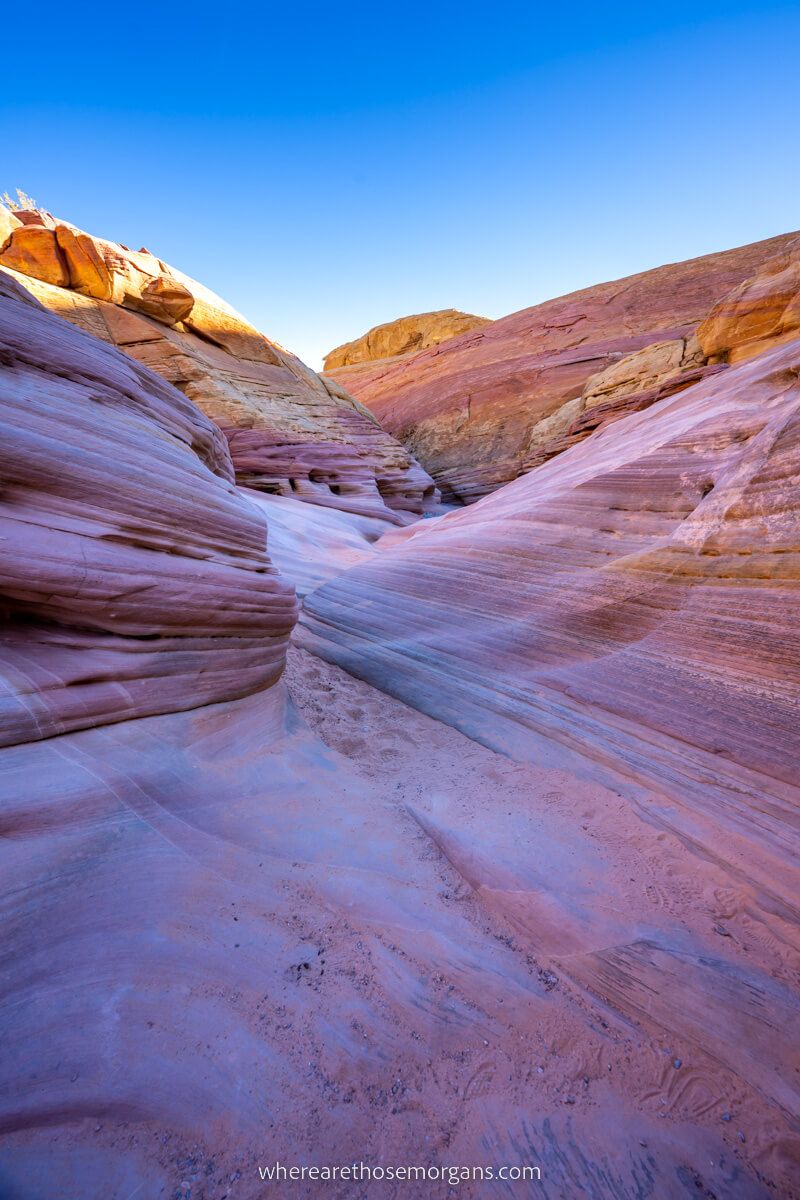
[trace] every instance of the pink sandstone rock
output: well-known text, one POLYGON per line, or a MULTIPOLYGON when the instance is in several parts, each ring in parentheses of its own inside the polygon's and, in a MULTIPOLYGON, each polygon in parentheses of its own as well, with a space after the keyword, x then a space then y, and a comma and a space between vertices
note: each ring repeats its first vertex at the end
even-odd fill
POLYGON ((794 491, 800 444, 800 341, 795 341, 628 416, 469 509, 415 527, 377 556, 322 587, 305 600, 302 644, 490 746, 523 759, 556 763, 610 783, 716 860, 747 866, 747 877, 785 914, 797 893, 796 865, 785 856, 792 806, 798 803, 800 668, 793 630, 800 619, 797 512, 794 491))
POLYGON ((399 532, 389 520, 340 511, 318 505, 311 509, 299 499, 240 489, 243 494, 265 515, 269 529, 268 550, 270 558, 284 577, 292 582, 300 598, 330 579, 371 556, 376 550, 378 542, 390 532, 399 532))
MULTIPOLYGON (((625 1197, 711 1194, 753 1200, 789 1193, 797 1148, 792 1126, 796 1005, 784 959, 791 929, 778 902, 788 866, 773 872, 767 889, 750 888, 781 815, 777 799, 749 822, 748 853, 727 869, 728 835, 698 871, 701 813, 690 836, 670 830, 672 797, 654 797, 642 822, 614 791, 553 766, 519 766, 314 659, 290 651, 291 692, 329 746, 308 731, 278 680, 295 600, 271 568, 263 509, 294 502, 239 494, 223 437, 182 394, 136 362, 44 311, 11 280, 0 276, 0 397, 3 409, 3 748, 0 752, 1 869, 5 958, 0 1003, 4 1035, 0 1111, 0 1188, 5 1196, 129 1200, 137 1196, 263 1200, 262 1165, 540 1165, 544 1195, 625 1197), (713 932, 712 915, 730 925, 730 937, 713 932)), ((423 660, 466 554, 481 593, 454 608, 452 678, 436 685, 448 699, 487 645, 483 629, 521 636, 537 588, 522 573, 511 589, 502 555, 483 575, 482 505, 469 511, 473 544, 454 551, 450 583, 426 569, 425 623, 414 630, 400 611, 382 653, 423 660), (510 589, 513 632, 493 620, 510 589)), ((314 554, 314 516, 339 543, 319 542, 321 558, 349 554, 348 523, 367 541, 376 529, 364 519, 296 503, 281 529, 284 562, 314 554)), ((724 435, 711 432, 700 456, 736 469, 718 485, 741 488, 766 452, 758 434, 729 462, 724 435)), ((408 544, 367 552, 374 567, 444 538, 450 519, 422 523, 408 544)), ((654 436, 650 521, 668 526, 669 471, 654 436)), ((509 1189, 500 1181, 458 1183, 467 1200, 500 1200, 509 1189)), ((285 1184, 285 1196, 353 1195, 352 1186, 285 1184)), ((484 703, 493 681, 473 670, 466 689, 484 703)), ((780 449, 759 481, 758 501, 775 486, 780 449)), ((570 640, 570 619, 553 631, 552 656, 570 640)), ((345 574, 363 603, 362 565, 345 574)), ((366 634, 386 598, 358 616, 366 634)), ((771 434, 780 404, 758 410, 771 434)), ((695 492, 689 471, 678 506, 687 507, 695 492)), ((716 664, 723 669, 726 641, 715 629, 716 664)), ((698 439, 696 413, 676 430, 698 439)), ((498 670, 508 647, 488 647, 498 670)), ((573 606, 572 636, 586 633, 573 606)), ((633 600, 617 625, 637 618, 633 600)), ((667 703, 655 692, 653 721, 667 703)), ((519 512, 509 488, 511 526, 519 512)))
POLYGON ((434 478, 447 497, 471 502, 523 473, 538 461, 541 444, 565 431, 576 413, 554 430, 548 426, 554 415, 581 396, 588 379, 632 353, 654 343, 689 337, 716 302, 798 238, 796 233, 653 270, 586 289, 516 313, 422 351, 389 362, 363 363, 334 369, 333 376, 373 411, 384 427, 404 442, 434 478))
POLYGON ((0 520, 4 549, 0 571, 4 626, 0 639, 5 681, 0 717, 0 745, 52 736, 68 730, 243 696, 272 684, 281 674, 286 643, 297 612, 292 588, 278 578, 266 553, 266 524, 236 492, 228 448, 219 430, 176 389, 145 368, 43 309, 22 287, 0 271, 0 353, 3 369, 0 520))
MULTIPOLYGON (((363 766, 319 743, 282 704, 281 686, 238 701, 87 730, 2 751, 4 936, 9 962, 0 999, 5 1041, 0 1109, 0 1179, 7 1195, 127 1200, 132 1194, 263 1200, 259 1165, 540 1165, 550 1195, 576 1200, 591 1193, 634 1198, 644 1172, 658 1195, 670 1196, 676 1177, 737 1200, 765 1200, 770 1193, 755 1173, 785 1186, 789 1153, 781 1108, 762 1095, 786 1086, 774 1065, 775 1022, 788 1022, 787 987, 752 974, 740 991, 718 997, 708 1026, 719 1030, 707 1051, 685 1032, 626 1023, 612 1006, 577 994, 512 912, 526 892, 507 893, 516 869, 538 908, 531 843, 568 874, 569 832, 544 796, 561 782, 547 774, 495 782, 485 802, 464 805, 477 781, 504 768, 490 753, 430 721, 405 727, 402 706, 335 686, 310 663, 307 685, 331 718, 355 705, 364 714, 348 735, 366 732, 371 750, 363 766), (755 1045, 740 1064, 743 1079, 714 1061, 722 1035, 743 1026, 755 1045), (433 815, 424 812, 423 781, 434 779, 438 805, 433 815), (402 772, 387 780, 386 753, 401 755, 402 772), (661 1045, 681 1055, 686 1066, 675 1072, 661 1045), (477 889, 437 849, 427 826, 477 889), (454 820, 464 829, 460 848, 448 831, 454 820), (735 1108, 733 1129, 720 1120, 726 1104, 735 1108)), ((687 952, 663 955, 676 1001, 695 1016, 697 996, 686 984, 712 971, 687 952)), ((352 1185, 285 1183, 279 1189, 294 1200, 321 1192, 352 1197, 352 1185)), ((458 1183, 467 1200, 500 1200, 508 1188, 497 1182, 458 1183)), ((685 851, 669 841, 675 874, 685 869, 685 851)), ((442 1187, 405 1181, 410 1197, 442 1187)), ((597 788, 582 804, 611 802, 597 788)))

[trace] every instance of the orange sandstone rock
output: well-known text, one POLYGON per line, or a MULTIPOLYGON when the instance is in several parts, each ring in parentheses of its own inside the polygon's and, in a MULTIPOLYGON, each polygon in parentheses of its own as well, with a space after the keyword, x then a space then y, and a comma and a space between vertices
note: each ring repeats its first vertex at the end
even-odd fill
POLYGON ((600 284, 516 313, 424 350, 394 360, 334 368, 335 377, 373 411, 384 426, 403 441, 446 492, 469 503, 528 470, 540 444, 552 437, 552 427, 536 428, 582 394, 588 380, 630 354, 649 345, 689 338, 714 304, 797 238, 797 233, 655 269, 613 282, 600 284))
POLYGON ((698 329, 697 335, 704 354, 713 361, 739 362, 753 357, 769 347, 797 337, 800 326, 800 238, 767 262, 755 275, 741 284, 717 303, 698 329))
POLYGON ((22 225, 12 231, 10 239, 0 254, 0 265, 10 268, 52 285, 62 287, 69 286, 69 269, 58 245, 55 232, 43 226, 35 225, 22 225))
POLYGON ((96 299, 108 301, 144 312, 156 320, 172 325, 188 317, 194 305, 194 299, 188 288, 163 269, 159 261, 147 253, 133 252, 76 230, 66 225, 56 227, 56 237, 68 265, 71 288, 96 299))
POLYGON ((490 323, 488 319, 452 309, 448 309, 403 317, 373 328, 360 338, 336 348, 325 357, 324 368, 326 372, 337 368, 400 356, 436 345, 448 339, 490 323))

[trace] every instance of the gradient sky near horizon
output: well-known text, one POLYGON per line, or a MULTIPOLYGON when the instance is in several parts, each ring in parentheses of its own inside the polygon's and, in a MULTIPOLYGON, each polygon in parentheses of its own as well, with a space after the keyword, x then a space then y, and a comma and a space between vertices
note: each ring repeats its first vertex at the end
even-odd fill
POLYGON ((452 306, 494 318, 589 284, 798 228, 800 192, 800 7, 796 4, 647 2, 569 5, 417 3, 402 5, 337 3, 251 4, 182 7, 166 4, 13 7, 4 13, 3 163, 0 192, 21 187, 46 208, 88 230, 138 248, 141 244, 218 292, 263 330, 319 369, 324 352, 377 324, 404 314, 452 306))

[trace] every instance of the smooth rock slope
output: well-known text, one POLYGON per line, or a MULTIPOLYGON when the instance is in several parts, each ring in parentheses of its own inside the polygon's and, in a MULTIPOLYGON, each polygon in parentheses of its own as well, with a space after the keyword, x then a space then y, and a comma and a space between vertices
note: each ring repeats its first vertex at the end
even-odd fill
MULTIPOLYGON (((2 1093, 0 1097, 0 1195, 18 1200, 151 1200, 255 1200, 266 1193, 259 1166, 418 1165, 443 1171, 436 1182, 375 1185, 386 1196, 420 1195, 448 1185, 451 1166, 540 1166, 544 1200, 642 1196, 727 1196, 759 1200, 787 1187, 793 1146, 785 1115, 793 1084, 790 1061, 775 1062, 794 1015, 787 986, 759 975, 760 941, 744 991, 731 964, 729 990, 715 993, 714 1017, 743 1052, 738 1070, 726 1064, 722 1034, 699 1046, 696 981, 711 974, 688 937, 692 905, 656 912, 636 957, 630 945, 597 958, 608 979, 603 1000, 590 1000, 557 968, 557 955, 582 946, 601 915, 609 935, 633 912, 631 880, 644 845, 617 838, 627 816, 602 784, 583 785, 561 769, 521 767, 307 656, 290 663, 292 691, 328 746, 304 726, 278 678, 295 609, 293 591, 272 569, 263 514, 281 504, 238 492, 225 439, 181 392, 132 359, 45 311, 16 282, 1 277, 0 398, 3 454, 0 808, 2 1093), (640 974, 650 960, 681 998, 682 1024, 664 998, 655 1006, 624 985, 624 970, 640 974), (615 836, 610 851, 588 841, 574 859, 575 805, 615 836), (548 900, 548 883, 571 873, 575 883, 548 900), (630 1020, 635 1003, 649 1006, 648 1021, 630 1020)), ((339 541, 322 558, 361 552, 376 528, 357 516, 348 542, 342 515, 297 504, 283 518, 284 556, 316 513, 339 541)), ((645 847, 684 879, 691 856, 677 837, 654 833, 645 847)), ((351 1200, 354 1182, 280 1184, 291 1200, 320 1194, 351 1200)), ((458 1192, 471 1200, 514 1194, 514 1185, 457 1178, 458 1192)))
POLYGON ((615 424, 469 509, 412 528, 385 553, 311 594, 305 607, 306 644, 490 744, 516 751, 552 753, 620 771, 634 787, 645 782, 731 819, 737 811, 748 822, 746 794, 792 791, 798 754, 798 659, 791 631, 799 615, 797 481, 800 416, 800 340, 701 382, 615 424))
POLYGON ((264 519, 236 493, 228 447, 219 429, 176 389, 130 359, 49 313, 13 280, 0 271, 0 362, 3 380, 0 437, 2 555, 0 565, 3 627, 0 639, 4 684, 0 706, 0 745, 28 741, 87 726, 182 709, 247 695, 277 681, 297 609, 292 588, 279 578, 267 555, 264 519))
MULTIPOLYGON (((521 832, 511 809, 480 844, 469 836, 450 805, 430 799, 420 820, 445 854, 495 908, 556 962, 554 970, 658 1038, 679 1032, 723 1068, 751 1081, 783 1111, 774 1133, 786 1151, 787 1193, 795 1195, 799 1064, 797 1053, 800 865, 797 850, 800 744, 800 661, 794 632, 800 621, 800 522, 796 489, 800 464, 800 341, 795 339, 622 419, 466 510, 408 529, 393 545, 305 598, 301 645, 516 760, 570 770, 585 781, 601 781, 618 795, 617 808, 583 803, 575 786, 550 797, 571 830, 564 853, 521 832), (680 866, 668 846, 673 837, 682 845, 680 866), (596 861, 589 850, 595 838, 603 850, 596 861)), ((703 1073, 685 1084, 712 1099, 720 1085, 703 1073)))
MULTIPOLYGON (((591 377, 613 369, 620 360, 655 343, 671 344, 670 363, 652 378, 649 398, 644 387, 636 387, 637 401, 618 395, 617 410, 624 413, 652 402, 655 388, 670 376, 670 390, 695 382, 709 362, 705 351, 690 339, 715 304, 766 265, 774 256, 787 253, 798 238, 796 233, 644 272, 618 281, 600 284, 516 313, 422 351, 392 361, 334 367, 333 376, 374 412, 383 425, 409 447, 439 484, 446 497, 472 502, 586 436, 586 429, 571 428, 584 414, 583 391, 591 377), (679 366, 686 378, 677 380, 679 366)), ((775 317, 790 330, 794 317, 775 317)))

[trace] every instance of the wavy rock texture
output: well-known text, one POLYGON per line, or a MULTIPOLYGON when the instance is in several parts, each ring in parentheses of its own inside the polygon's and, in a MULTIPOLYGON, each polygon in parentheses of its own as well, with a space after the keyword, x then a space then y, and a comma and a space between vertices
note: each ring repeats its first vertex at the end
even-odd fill
POLYGON ((651 344, 688 338, 716 302, 793 243, 798 234, 789 234, 740 248, 658 268, 616 282, 601 284, 511 315, 432 348, 391 362, 336 368, 333 375, 375 413, 383 426, 408 445, 448 496, 472 502, 542 461, 541 446, 565 433, 580 412, 578 400, 589 378, 608 368, 622 358, 651 344))
POLYGON ((269 530, 269 555, 282 574, 291 581, 299 597, 303 597, 331 578, 372 556, 379 540, 391 532, 402 532, 389 521, 315 506, 312 510, 301 501, 288 497, 267 495, 243 488, 242 493, 266 518, 269 530))
POLYGON ((0 271, 0 364, 2 368, 2 436, 0 442, 2 552, 0 594, 4 620, 0 643, 4 682, 0 712, 0 745, 47 737, 72 729, 244 696, 278 679, 297 608, 292 588, 279 579, 267 556, 265 520, 236 493, 228 448, 220 431, 177 390, 135 362, 44 310, 24 289, 0 271))
POLYGON ((334 349, 325 357, 324 370, 329 371, 337 368, 396 357, 437 345, 443 341, 490 323, 489 319, 451 309, 408 316, 374 327, 361 337, 334 349))
MULTIPOLYGON (((0 1107, 0 1185, 5 1196, 28 1200, 64 1195, 89 1200, 128 1200, 132 1195, 255 1200, 266 1192, 256 1169, 263 1164, 540 1164, 547 1200, 640 1196, 643 1177, 654 1195, 690 1198, 699 1193, 766 1200, 768 1179, 785 1187, 789 1155, 780 1107, 763 1095, 780 1085, 771 1053, 746 1058, 755 1084, 742 1083, 681 1030, 660 1040, 625 1023, 609 1005, 586 1005, 484 890, 474 891, 426 832, 407 807, 436 772, 436 835, 457 858, 443 831, 464 819, 464 799, 486 776, 486 751, 431 721, 408 727, 401 705, 335 687, 311 665, 310 687, 331 721, 355 704, 363 713, 349 737, 371 730, 363 767, 324 746, 273 703, 279 690, 195 711, 129 721, 3 751, 4 834, 2 857, 5 966, 0 1002, 6 1039, 0 1107), (401 754, 401 770, 387 778, 388 752, 401 754), (685 1060, 683 1075, 673 1068, 664 1048, 685 1060), (732 1127, 720 1120, 727 1107, 736 1114, 732 1127)), ((470 813, 466 842, 494 832, 486 850, 494 857, 510 832, 537 837, 544 853, 569 849, 531 819, 532 780, 496 777, 484 815, 470 813)), ((777 983, 730 998, 714 1019, 756 1031, 766 1051, 786 1013, 785 989, 777 983)), ((350 1200, 353 1183, 280 1184, 292 1200, 326 1192, 350 1200)), ((475 1200, 509 1195, 508 1184, 462 1183, 458 1193, 475 1200)), ((406 1182, 387 1194, 428 1195, 432 1186, 406 1182)))
POLYGON ((528 746, 544 734, 581 758, 609 761, 624 773, 711 806, 749 781, 767 790, 791 784, 798 750, 796 717, 797 660, 790 631, 798 606, 796 497, 792 494, 798 463, 800 342, 796 341, 622 421, 482 502, 480 507, 417 526, 388 552, 312 594, 306 604, 307 639, 320 651, 491 743, 528 746))
MULTIPOLYGON (((0 756, 3 1090, 0 1100, 0 1193, 16 1200, 264 1197, 259 1164, 539 1164, 545 1199, 789 1195, 799 1145, 788 1116, 797 1082, 790 1054, 796 1011, 786 978, 779 872, 773 872, 768 900, 749 886, 782 815, 776 798, 757 812, 737 879, 724 867, 725 839, 702 875, 727 934, 703 929, 693 839, 665 830, 670 813, 663 800, 639 829, 615 792, 554 767, 518 765, 310 657, 290 649, 291 691, 331 750, 302 725, 278 681, 295 606, 292 591, 270 569, 263 512, 285 511, 274 540, 289 568, 318 554, 321 573, 353 553, 377 564, 439 540, 453 524, 424 522, 406 547, 370 550, 382 522, 235 490, 227 447, 217 428, 178 391, 136 362, 44 311, 14 281, 1 276, 3 474, 4 740, 0 756), (656 899, 642 912, 642 878, 656 899)), ((491 615, 507 578, 500 554, 474 605, 456 607, 454 687, 482 645, 477 613, 491 615)), ((741 523, 765 522, 782 460, 777 450, 741 523)), ((280 1186, 287 1196, 353 1198, 353 1183, 280 1186)), ((433 642, 441 584, 423 572, 430 609, 420 636, 433 642)), ((457 1185, 469 1200, 510 1194, 500 1182, 457 1185)), ((731 420, 703 452, 717 462, 736 427, 731 420)), ((395 657, 414 650, 402 617, 391 637, 395 657)), ((748 456, 764 461, 758 433, 735 468, 748 480, 748 456)), ((777 400, 759 410, 778 447, 777 400)), ((652 510, 671 495, 663 462, 652 510)), ((365 631, 376 623, 356 588, 365 631)), ((486 547, 473 526, 475 566, 486 547)), ((405 1182, 393 1194, 430 1194, 405 1182)), ((728 643, 715 631, 720 667, 728 643)), ((653 719, 669 705, 657 692, 653 719)))
POLYGON ((238 482, 264 491, 296 496, 316 504, 387 518, 400 525, 437 502, 433 483, 404 447, 382 430, 373 416, 333 381, 324 381, 292 355, 262 335, 217 296, 144 250, 138 252, 87 234, 46 214, 30 212, 18 214, 27 222, 0 233, 0 266, 18 272, 17 277, 49 309, 113 344, 178 387, 227 434, 238 482))
POLYGON ((450 812, 426 826, 450 859, 541 947, 546 946, 572 980, 645 1027, 680 1030, 736 1072, 758 1046, 784 1081, 766 1089, 784 1108, 783 1134, 795 1128, 799 1097, 782 1070, 800 1065, 781 1028, 796 1028, 797 994, 784 996, 771 1050, 737 1006, 746 994, 765 996, 776 977, 791 985, 798 954, 797 764, 800 760, 800 665, 794 632, 800 621, 800 534, 796 490, 800 453, 800 340, 697 384, 623 420, 469 509, 409 530, 388 549, 306 597, 302 645, 517 760, 568 768, 589 781, 601 779, 624 798, 615 816, 572 801, 572 856, 544 855, 545 870, 522 866, 516 846, 534 844, 509 828, 504 852, 470 838, 450 812), (678 837, 695 863, 676 872, 654 843, 629 878, 648 881, 646 896, 628 897, 600 877, 626 846, 641 846, 642 826, 678 837), (682 893, 694 897, 693 936, 667 920, 682 893), (594 881, 584 853, 592 830, 610 855, 594 881), (732 955, 718 956, 722 940, 731 942, 732 955), (536 874, 537 904, 526 898, 536 874))

